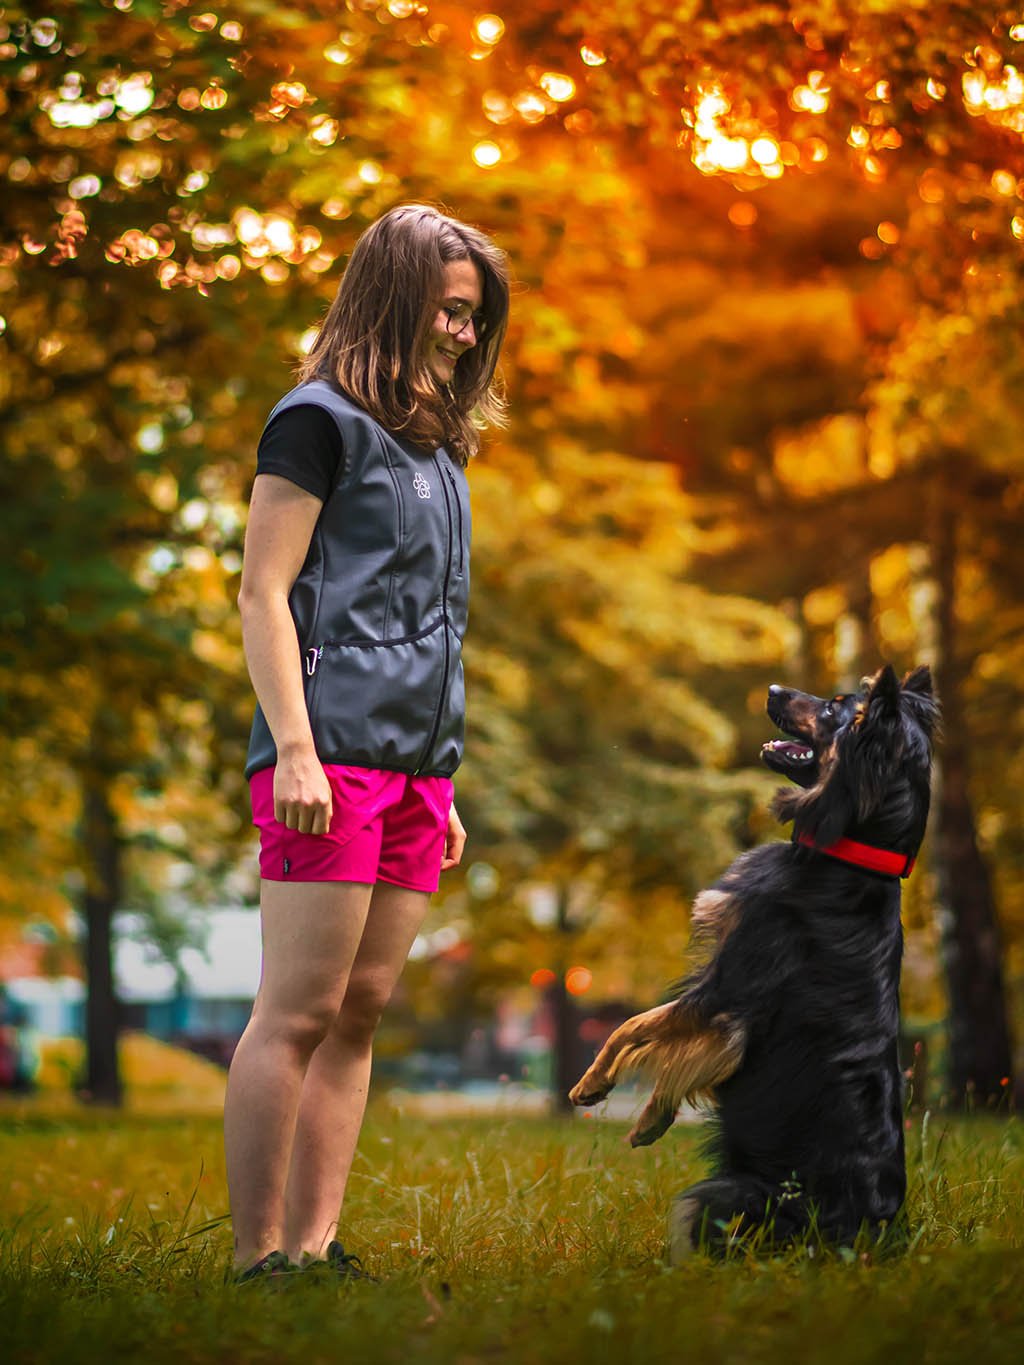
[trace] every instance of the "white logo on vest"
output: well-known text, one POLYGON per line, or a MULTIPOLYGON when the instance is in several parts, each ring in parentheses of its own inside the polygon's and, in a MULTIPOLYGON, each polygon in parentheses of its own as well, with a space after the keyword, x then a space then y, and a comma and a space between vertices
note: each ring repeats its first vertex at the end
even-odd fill
POLYGON ((413 481, 413 485, 419 498, 424 499, 430 499, 431 495, 430 486, 428 481, 420 472, 416 472, 413 481))

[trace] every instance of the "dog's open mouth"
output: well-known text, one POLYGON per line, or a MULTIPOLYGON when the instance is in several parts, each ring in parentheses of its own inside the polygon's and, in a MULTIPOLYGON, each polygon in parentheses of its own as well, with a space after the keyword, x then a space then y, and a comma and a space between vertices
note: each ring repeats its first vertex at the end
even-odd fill
POLYGON ((774 756, 779 757, 788 762, 804 763, 813 761, 815 756, 813 748, 794 740, 788 739, 774 739, 763 745, 763 750, 771 751, 774 756))
POLYGON ((816 765, 817 757, 814 748, 803 741, 787 737, 770 740, 763 745, 761 751, 761 760, 772 770, 796 780, 809 776, 816 765))

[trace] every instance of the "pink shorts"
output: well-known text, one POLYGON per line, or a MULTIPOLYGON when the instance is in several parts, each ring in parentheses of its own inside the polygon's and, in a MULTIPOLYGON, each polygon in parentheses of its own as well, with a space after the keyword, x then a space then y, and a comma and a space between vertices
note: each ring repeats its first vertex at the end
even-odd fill
POLYGON ((322 836, 293 831, 274 818, 273 767, 255 772, 250 781, 253 821, 260 832, 260 870, 262 879, 274 881, 294 880, 300 882, 343 881, 373 884, 382 881, 416 891, 436 892, 454 788, 450 778, 416 777, 400 772, 326 763, 324 767, 332 788, 333 811, 330 829, 322 836))

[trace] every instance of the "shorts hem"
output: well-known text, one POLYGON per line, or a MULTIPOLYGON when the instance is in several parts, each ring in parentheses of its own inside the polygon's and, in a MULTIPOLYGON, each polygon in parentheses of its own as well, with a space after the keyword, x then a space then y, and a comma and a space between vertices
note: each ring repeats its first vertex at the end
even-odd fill
POLYGON ((383 883, 416 892, 428 894, 435 894, 438 889, 438 884, 436 883, 431 887, 420 885, 413 885, 406 881, 400 881, 395 878, 378 874, 377 879, 377 883, 383 883))
POLYGON ((348 876, 333 876, 311 877, 287 875, 279 877, 267 876, 261 873, 259 880, 278 884, 314 885, 330 883, 371 886, 375 885, 375 880, 369 880, 348 876))

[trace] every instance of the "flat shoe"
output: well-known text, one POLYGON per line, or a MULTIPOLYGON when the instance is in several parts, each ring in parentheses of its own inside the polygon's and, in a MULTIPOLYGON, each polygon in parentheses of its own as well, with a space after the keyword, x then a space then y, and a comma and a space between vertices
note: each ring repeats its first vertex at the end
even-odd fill
POLYGON ((234 1275, 233 1283, 239 1285, 256 1281, 276 1281, 287 1275, 295 1273, 297 1268, 292 1264, 285 1253, 279 1250, 273 1250, 258 1260, 252 1265, 234 1275))
POLYGON ((326 1269, 330 1270, 337 1279, 349 1283, 358 1281, 378 1284, 378 1279, 363 1268, 361 1260, 357 1255, 346 1253, 342 1244, 334 1239, 327 1247, 324 1260, 314 1261, 303 1269, 308 1270, 318 1269, 322 1273, 326 1269))

